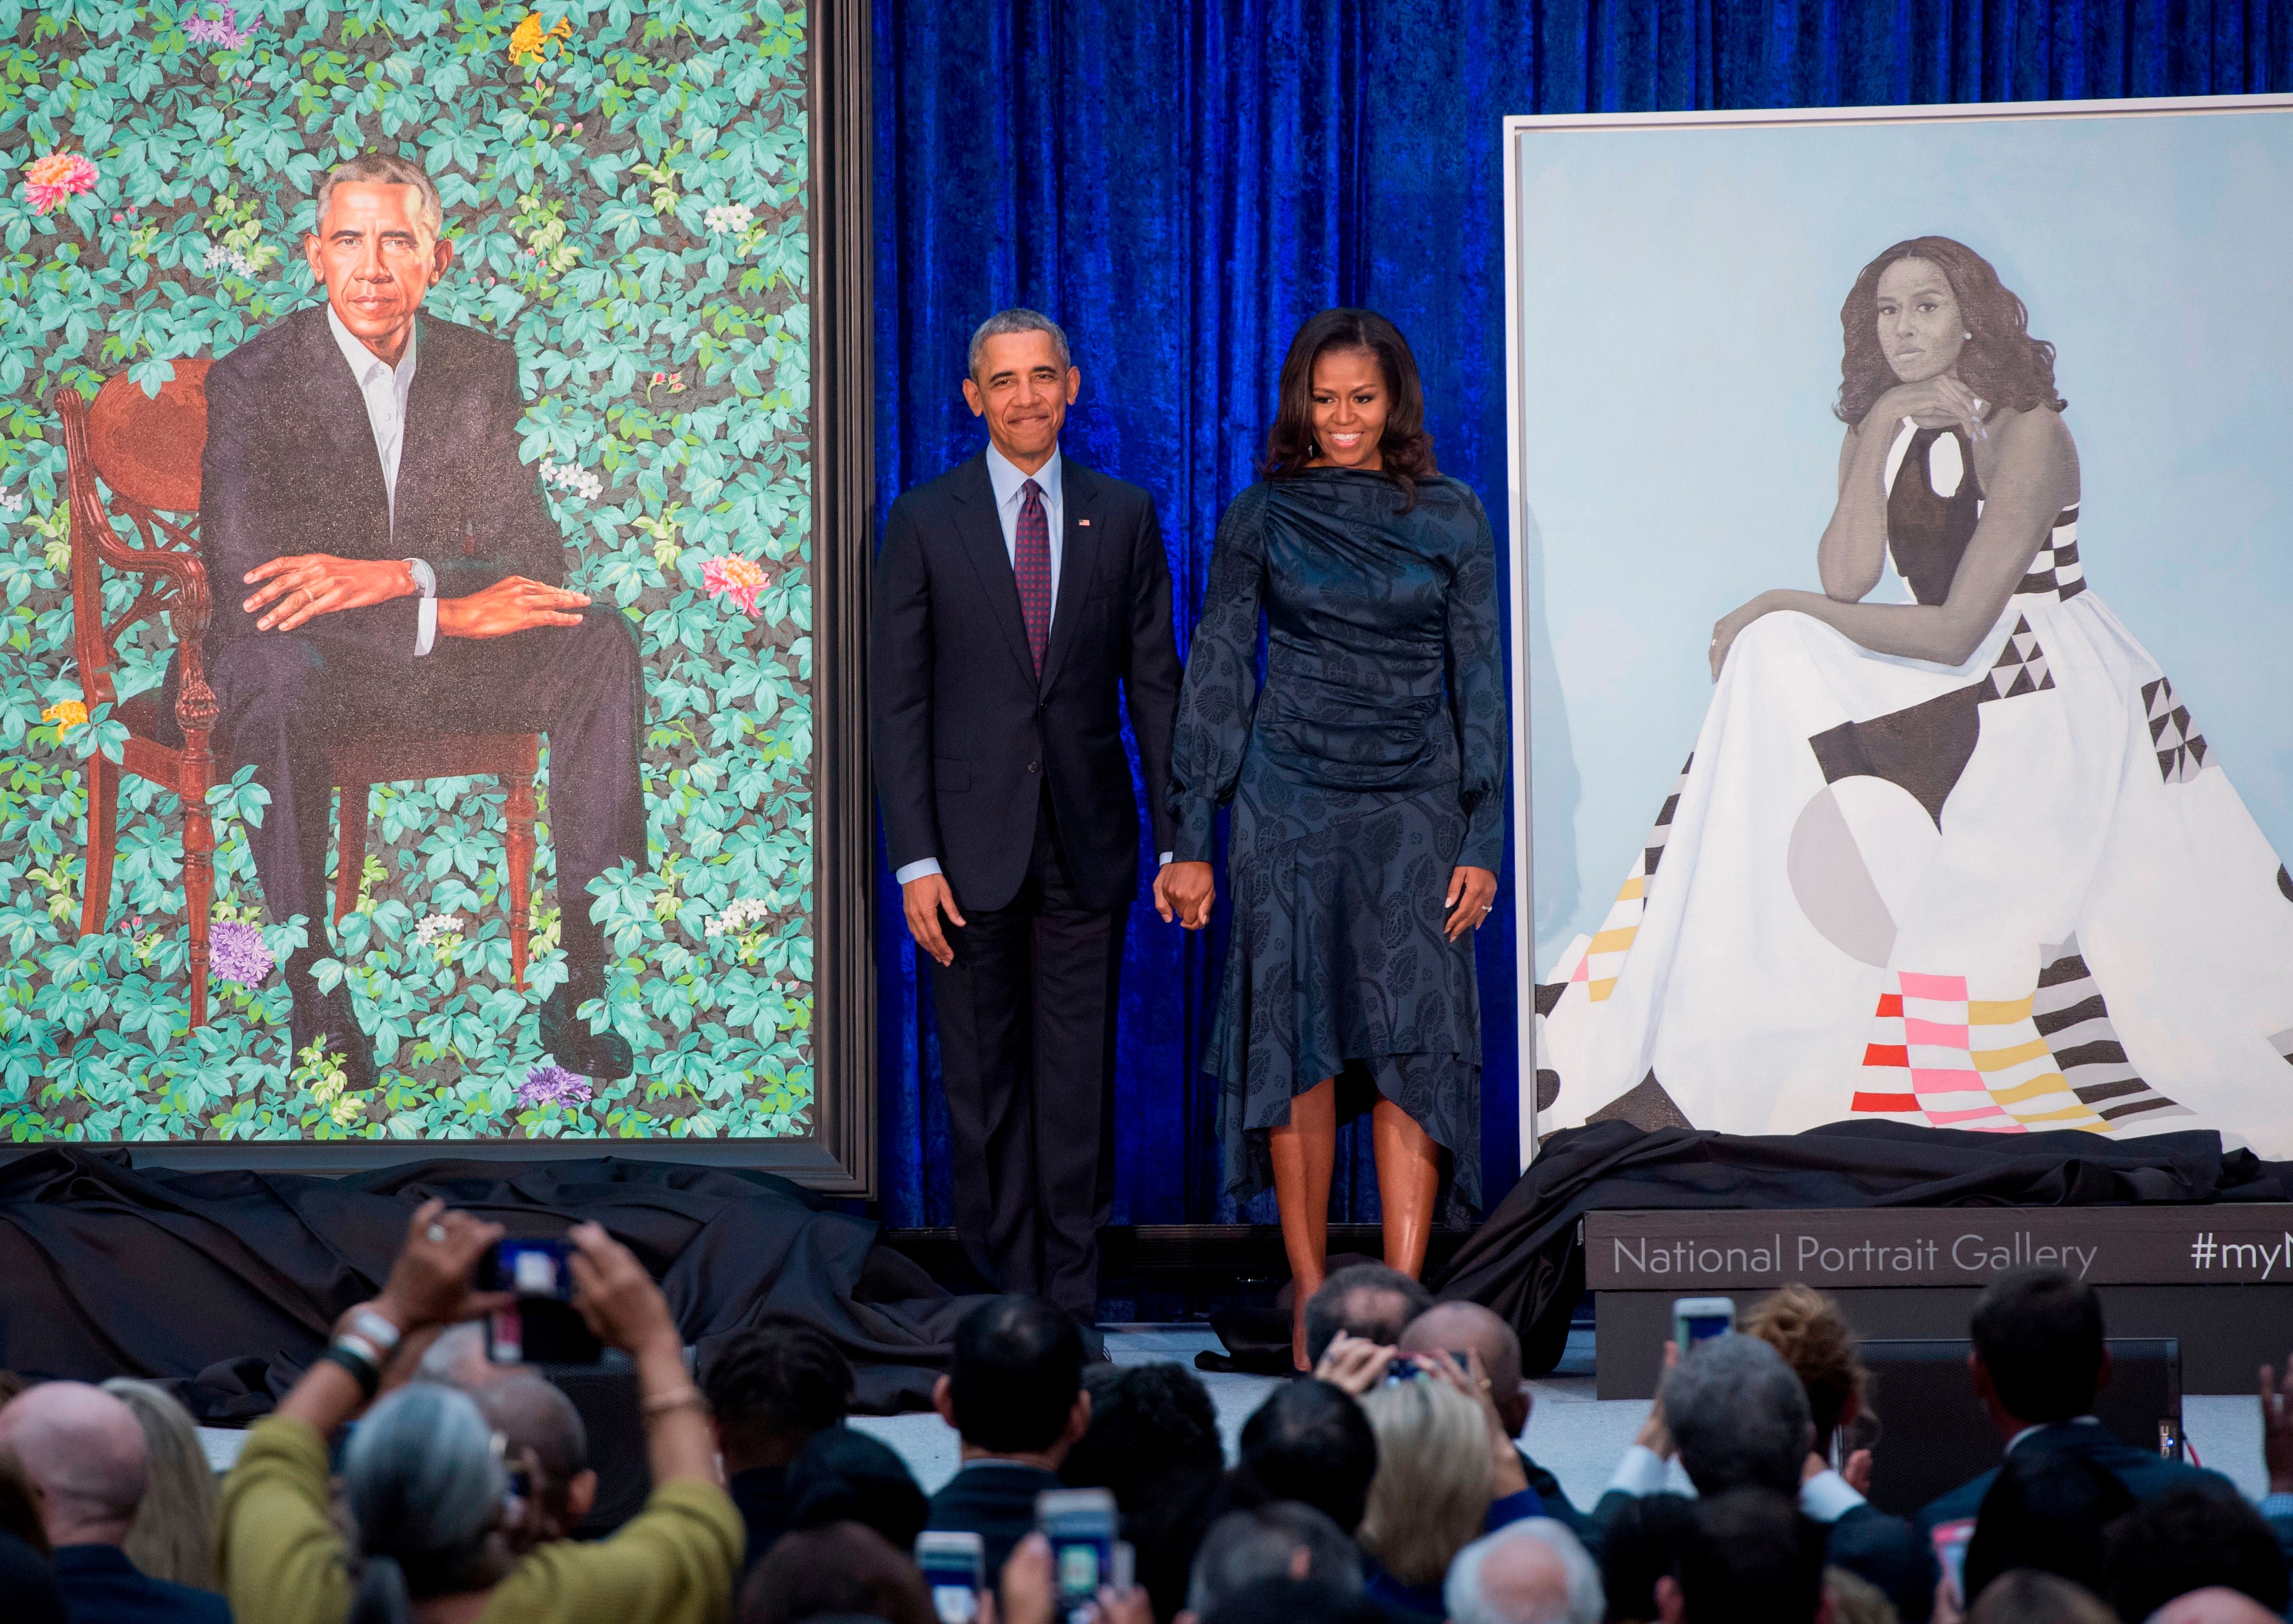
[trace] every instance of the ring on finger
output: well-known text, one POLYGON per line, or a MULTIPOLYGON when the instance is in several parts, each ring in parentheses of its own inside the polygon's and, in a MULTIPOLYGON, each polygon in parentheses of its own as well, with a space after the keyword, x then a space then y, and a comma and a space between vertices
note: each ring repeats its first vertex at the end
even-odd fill
POLYGON ((433 1244, 443 1244, 449 1239, 449 1232, 444 1223, 433 1222, 425 1231, 425 1238, 433 1244))

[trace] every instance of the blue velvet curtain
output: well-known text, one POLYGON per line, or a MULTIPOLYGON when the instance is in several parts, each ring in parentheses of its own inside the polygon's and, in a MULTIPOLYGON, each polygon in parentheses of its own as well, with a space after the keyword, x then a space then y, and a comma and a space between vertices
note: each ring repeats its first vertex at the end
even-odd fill
MULTIPOLYGON (((1514 113, 1884 104, 2248 93, 2293 87, 2293 0, 874 0, 879 506, 970 455, 982 439, 959 394, 968 331, 986 313, 1012 304, 1043 309, 1069 330, 1085 382, 1065 438, 1069 455, 1152 491, 1168 539, 1182 652, 1200 600, 1216 516, 1252 478, 1280 358, 1298 322, 1330 304, 1375 306, 1407 333, 1422 368, 1439 461, 1502 514, 1505 470, 1500 118, 1514 113)), ((1144 903, 1135 909, 1122 990, 1116 1222, 1271 1222, 1270 1197, 1241 1210, 1222 1197, 1213 1132, 1214 1093, 1195 1069, 1214 1002, 1225 918, 1197 937, 1164 926, 1144 903)), ((929 1003, 888 873, 879 877, 882 1210, 893 1224, 949 1224, 951 1168, 929 1003)), ((1492 1201, 1511 1183, 1517 1151, 1512 877, 1479 944, 1484 1010, 1484 1188, 1492 1201)), ((1368 1222, 1378 1215, 1365 1132, 1342 1144, 1333 1216, 1368 1222)))

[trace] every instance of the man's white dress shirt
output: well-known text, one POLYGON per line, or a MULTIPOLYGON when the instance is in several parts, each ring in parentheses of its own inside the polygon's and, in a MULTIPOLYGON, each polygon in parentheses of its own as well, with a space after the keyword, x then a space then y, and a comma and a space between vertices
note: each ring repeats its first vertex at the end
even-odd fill
MULTIPOLYGON (((1018 520, 1025 503, 1024 484, 1032 478, 1039 487, 1047 521, 1051 593, 1055 622, 1062 569, 1064 544, 1062 457, 1056 447, 1043 467, 1032 475, 1020 470, 991 443, 984 452, 1007 554, 1016 576, 1018 520)), ((943 873, 937 858, 927 857, 899 868, 894 878, 903 886, 926 875, 943 873)), ((1170 864, 1172 853, 1159 854, 1160 864, 1170 864)))
MULTIPOLYGON (((329 303, 327 314, 329 328, 361 394, 385 481, 389 519, 394 532, 395 485, 401 461, 407 403, 417 363, 416 333, 410 329, 404 352, 395 368, 385 362, 347 329, 329 303)), ((415 655, 427 655, 435 644, 437 621, 437 585, 434 571, 425 560, 405 559, 420 590, 415 655)))
MULTIPOLYGON (((1638 1443, 1629 1447, 1611 1482, 1610 1489, 1639 1498, 1659 1492, 1671 1492, 1694 1498, 1697 1491, 1676 1458, 1667 1459, 1638 1443)), ((1827 1468, 1802 1483, 1798 1498, 1803 1514, 1827 1526, 1853 1507, 1865 1503, 1865 1497, 1852 1488, 1836 1470, 1827 1468)))

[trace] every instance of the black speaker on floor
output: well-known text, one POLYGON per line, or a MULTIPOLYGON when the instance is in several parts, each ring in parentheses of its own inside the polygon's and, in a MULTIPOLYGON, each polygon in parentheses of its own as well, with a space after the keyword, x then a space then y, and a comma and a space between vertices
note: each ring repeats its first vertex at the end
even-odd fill
POLYGON ((587 1438, 589 1466, 597 1474, 598 1488, 592 1511, 574 1530, 576 1539, 595 1539, 612 1533, 640 1511, 650 1494, 652 1484, 636 1375, 634 1368, 622 1361, 619 1366, 530 1366, 565 1393, 581 1417, 587 1438))
MULTIPOLYGON (((2004 1443, 1974 1393, 1967 1365, 1973 1344, 1965 1339, 1871 1339, 1858 1344, 1862 1360, 1873 1373, 1871 1406, 1879 1421, 1869 1498, 1883 1511, 1909 1516, 1923 1506, 2000 1463, 2004 1443)), ((2184 1459, 2180 1352, 2176 1338, 2109 1338, 2113 1371, 2094 1406, 2099 1422, 2127 1443, 2184 1459)))

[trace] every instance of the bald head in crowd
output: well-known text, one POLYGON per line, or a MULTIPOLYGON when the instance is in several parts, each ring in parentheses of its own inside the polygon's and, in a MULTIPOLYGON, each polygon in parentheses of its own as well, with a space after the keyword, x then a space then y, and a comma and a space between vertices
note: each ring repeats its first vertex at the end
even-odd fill
POLYGON ((1529 1417, 1532 1398, 1521 1377, 1521 1351, 1517 1333, 1503 1318, 1483 1305, 1466 1301, 1438 1303, 1414 1318, 1404 1330, 1398 1345, 1404 1353, 1438 1354, 1450 1352, 1476 1353, 1490 1383, 1490 1396, 1510 1436, 1519 1438, 1529 1417))
POLYGON ((95 1386, 74 1382, 51 1382, 30 1388, 0 1409, 0 1446, 13 1450, 39 1493, 43 1523, 53 1546, 118 1545, 126 1539, 146 1489, 149 1467, 146 1438, 132 1410, 122 1401, 95 1386))

